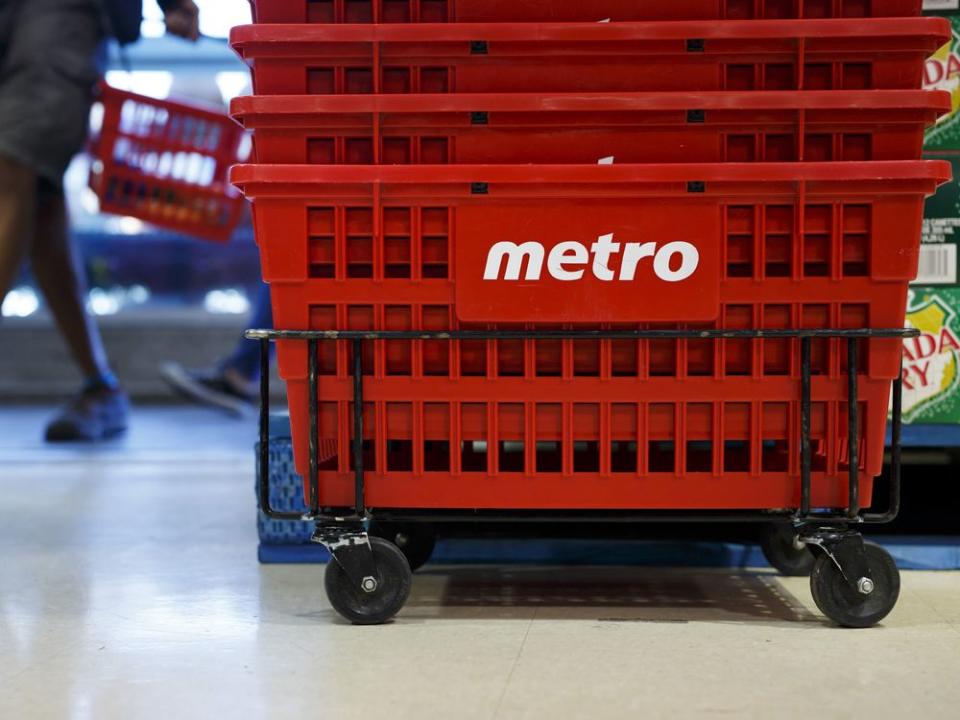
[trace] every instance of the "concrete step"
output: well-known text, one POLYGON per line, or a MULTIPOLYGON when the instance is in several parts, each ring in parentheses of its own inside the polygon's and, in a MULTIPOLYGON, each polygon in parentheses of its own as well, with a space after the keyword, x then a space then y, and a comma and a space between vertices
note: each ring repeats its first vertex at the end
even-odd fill
MULTIPOLYGON (((98 318, 112 365, 129 393, 137 400, 171 400, 175 397, 159 376, 158 368, 163 362, 176 361, 190 367, 202 367, 212 365, 229 353, 245 328, 246 316, 218 315, 195 310, 154 310, 146 309, 98 318)), ((28 318, 3 318, 0 322, 0 401, 35 400, 59 400, 76 390, 82 379, 49 315, 39 314, 28 318)), ((276 379, 275 368, 273 390, 276 397, 282 397, 283 387, 276 379)))

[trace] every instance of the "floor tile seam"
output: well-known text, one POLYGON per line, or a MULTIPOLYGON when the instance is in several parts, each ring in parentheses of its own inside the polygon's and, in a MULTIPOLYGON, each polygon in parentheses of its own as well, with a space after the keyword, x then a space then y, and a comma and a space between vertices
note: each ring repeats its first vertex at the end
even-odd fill
POLYGON ((502 707, 515 672, 518 666, 528 639, 531 629, 537 617, 538 608, 534 607, 533 612, 528 623, 516 655, 504 683, 502 690, 492 717, 495 719, 501 716, 502 707))

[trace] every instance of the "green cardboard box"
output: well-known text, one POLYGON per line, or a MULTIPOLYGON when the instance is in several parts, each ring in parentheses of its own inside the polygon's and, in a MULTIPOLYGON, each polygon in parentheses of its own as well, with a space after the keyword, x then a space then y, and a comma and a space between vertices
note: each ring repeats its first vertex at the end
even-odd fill
POLYGON ((950 161, 954 180, 940 187, 937 194, 927 199, 925 206, 917 280, 914 284, 957 286, 960 275, 960 253, 957 248, 960 241, 960 152, 952 153, 926 153, 924 157, 950 161))
POLYGON ((960 83, 960 13, 958 0, 925 0, 924 10, 948 17, 952 25, 953 33, 951 40, 926 61, 924 75, 924 88, 949 91, 953 99, 951 112, 926 131, 924 146, 926 158, 947 160, 952 164, 954 180, 939 189, 938 193, 926 202, 918 276, 916 281, 917 285, 956 285, 960 283, 957 246, 960 239, 960 185, 957 181, 960 176, 960 83))
POLYGON ((909 424, 960 424, 960 281, 960 181, 960 37, 960 0, 924 0, 924 11, 950 18, 953 29, 952 40, 929 59, 925 67, 925 88, 949 91, 953 98, 952 111, 926 132, 925 157, 950 161, 954 180, 941 187, 936 195, 926 200, 918 276, 909 294, 906 326, 920 330, 921 337, 905 340, 903 363, 903 420, 909 424))
POLYGON ((960 334, 960 287, 931 287, 913 286, 910 291, 906 321, 906 326, 920 330, 921 336, 904 340, 903 373, 903 421, 909 424, 939 424, 960 422, 960 334))
MULTIPOLYGON (((957 0, 951 0, 954 6, 952 12, 929 12, 925 14, 944 16, 948 18, 952 26, 952 38, 926 61, 924 69, 924 89, 948 91, 953 99, 951 112, 939 119, 933 127, 927 130, 925 137, 925 149, 929 151, 960 151, 960 83, 960 12, 957 8, 957 0)), ((931 8, 932 3, 928 0, 924 4, 924 10, 931 8)), ((937 1, 937 5, 942 6, 946 3, 937 1)))

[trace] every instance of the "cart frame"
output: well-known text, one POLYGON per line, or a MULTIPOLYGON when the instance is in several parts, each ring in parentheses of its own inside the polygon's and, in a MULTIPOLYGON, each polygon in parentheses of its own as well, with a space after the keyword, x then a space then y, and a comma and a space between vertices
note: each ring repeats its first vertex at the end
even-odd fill
MULTIPOLYGON (((881 512, 864 512, 859 500, 858 413, 848 413, 847 434, 849 453, 847 508, 811 508, 811 340, 817 338, 844 339, 847 347, 847 400, 853 406, 858 395, 858 339, 916 337, 920 332, 910 328, 859 328, 855 329, 761 329, 561 330, 339 331, 248 330, 245 337, 259 342, 261 371, 260 390, 258 487, 261 511, 270 519, 313 522, 317 525, 311 541, 324 545, 347 577, 346 581, 371 596, 377 592, 379 575, 369 532, 371 520, 387 523, 446 522, 595 522, 620 523, 649 522, 741 522, 786 523, 795 529, 794 543, 816 549, 830 560, 852 592, 868 597, 874 592, 876 574, 868 556, 874 551, 864 543, 857 526, 892 522, 900 510, 901 479, 902 376, 892 380, 890 480, 887 509, 881 512), (798 338, 800 342, 800 453, 801 497, 798 509, 730 511, 583 511, 571 510, 549 511, 398 509, 371 509, 366 506, 363 454, 363 343, 392 340, 448 340, 530 339, 539 340, 632 339, 723 339, 798 338), (306 513, 278 511, 271 506, 269 492, 270 342, 305 341, 308 354, 309 429, 308 450, 308 509, 306 513), (323 341, 350 341, 353 346, 353 437, 351 451, 354 468, 354 506, 347 508, 322 508, 319 497, 318 398, 319 382, 318 344, 323 341)), ((884 587, 884 601, 892 608, 899 586, 896 592, 884 587)), ((840 615, 841 624, 860 622, 840 615)))
POLYGON ((916 338, 918 331, 907 328, 858 329, 576 330, 328 331, 249 330, 245 337, 259 341, 261 369, 259 428, 259 496, 261 509, 268 518, 281 520, 354 522, 368 520, 374 514, 383 520, 464 521, 516 521, 533 522, 578 521, 630 522, 647 521, 769 521, 779 518, 799 524, 814 523, 823 525, 878 524, 891 522, 899 513, 900 489, 902 408, 902 378, 894 379, 891 414, 891 480, 887 510, 877 513, 862 512, 859 501, 858 455, 859 414, 849 414, 847 436, 850 455, 849 465, 848 506, 845 512, 831 512, 810 508, 811 454, 810 432, 811 338, 841 338, 847 341, 847 398, 857 398, 858 387, 856 340, 867 338, 916 338), (365 472, 362 447, 363 427, 363 342, 381 340, 449 340, 530 339, 536 340, 645 339, 723 339, 800 338, 801 446, 801 501, 798 510, 712 512, 632 511, 460 511, 389 509, 370 511, 365 504, 365 472), (309 454, 309 507, 307 513, 277 511, 271 506, 269 496, 269 455, 270 369, 269 342, 295 340, 307 343, 310 429, 309 454), (318 342, 348 340, 354 347, 352 372, 354 401, 352 450, 354 469, 355 503, 350 512, 330 512, 321 508, 318 489, 319 452, 317 442, 318 404, 318 342))

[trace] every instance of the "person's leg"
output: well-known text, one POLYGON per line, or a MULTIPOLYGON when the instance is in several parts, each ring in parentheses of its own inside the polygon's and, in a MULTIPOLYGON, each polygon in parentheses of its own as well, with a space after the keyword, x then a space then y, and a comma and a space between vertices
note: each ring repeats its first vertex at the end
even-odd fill
MULTIPOLYGON (((32 260, 34 273, 60 329, 87 380, 80 393, 63 408, 47 429, 47 440, 100 440, 126 428, 127 401, 109 372, 98 334, 85 313, 83 282, 67 230, 67 217, 59 184, 72 157, 82 149, 85 140, 93 89, 99 76, 97 60, 104 32, 99 0, 0 0, 0 155, 29 170, 30 191, 9 182, 0 193, 7 207, 0 207, 0 224, 6 223, 6 233, 0 232, 0 291, 8 290, 25 254, 32 260), (7 212, 11 207, 22 212, 29 209, 29 219, 7 212), (20 238, 20 246, 11 245, 11 238, 20 238), (29 202, 24 202, 27 193, 33 193, 29 202)), ((24 178, 4 165, 6 178, 24 178)))
MULTIPOLYGON (((246 415, 253 407, 260 367, 259 342, 241 338, 230 355, 213 368, 203 369, 188 369, 177 363, 166 363, 159 368, 161 375, 175 391, 195 401, 239 415, 246 415)), ((259 329, 272 329, 272 317, 269 285, 261 284, 251 317, 248 322, 249 327, 259 329)))
POLYGON ((112 436, 127 429, 128 402, 109 369, 98 330, 85 310, 83 273, 69 236, 67 213, 62 190, 37 178, 35 172, 0 155, 0 303, 20 271, 25 256, 30 258, 34 275, 58 326, 86 380, 82 391, 62 408, 47 427, 46 436, 50 441, 97 440, 112 436))
POLYGON ((29 253, 34 275, 57 325, 85 379, 82 391, 63 407, 46 428, 47 441, 101 440, 126 430, 129 404, 109 367, 98 327, 85 308, 86 285, 83 267, 70 234, 68 213, 62 189, 41 180, 38 197, 34 237, 29 253))
POLYGON ((34 171, 0 154, 0 306, 20 271, 33 235, 33 226, 36 210, 36 201, 37 177, 34 171))
POLYGON ((115 386, 98 328, 85 306, 86 284, 83 266, 70 235, 68 214, 62 188, 43 183, 38 195, 34 242, 30 246, 30 258, 34 275, 57 325, 84 377, 89 381, 99 380, 105 384, 115 386))

